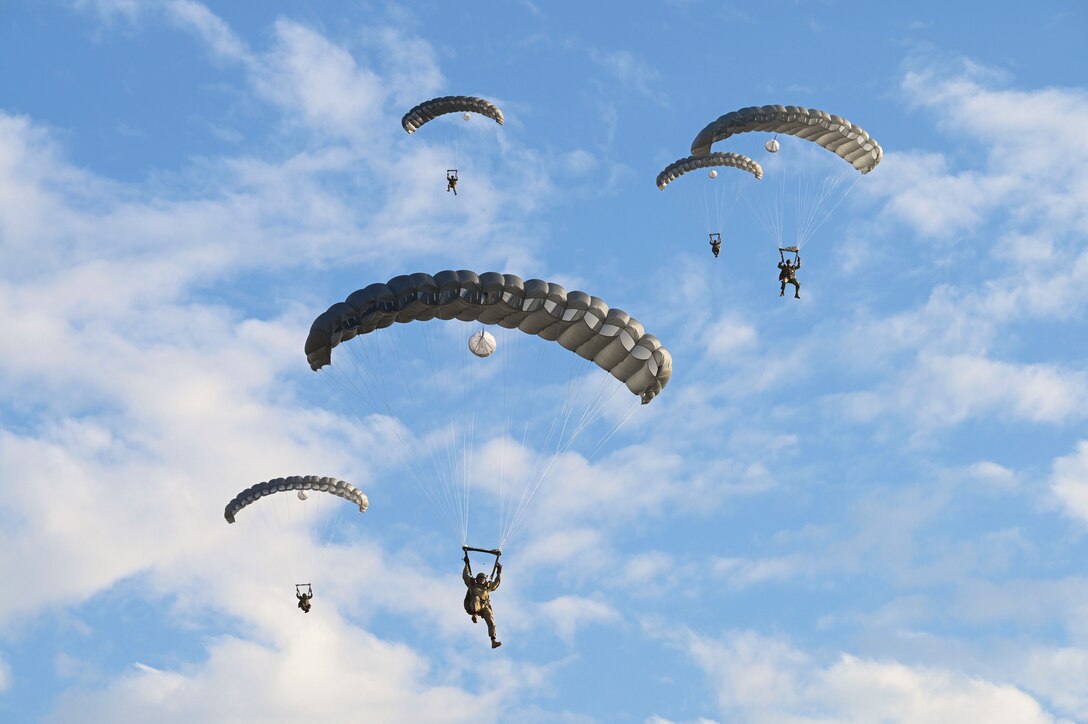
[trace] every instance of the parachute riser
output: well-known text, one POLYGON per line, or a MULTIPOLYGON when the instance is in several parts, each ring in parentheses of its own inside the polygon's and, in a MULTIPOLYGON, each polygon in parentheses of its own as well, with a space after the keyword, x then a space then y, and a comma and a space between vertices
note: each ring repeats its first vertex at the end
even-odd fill
POLYGON ((466 554, 471 551, 490 554, 495 556, 495 561, 492 572, 491 578, 494 578, 497 571, 500 556, 502 552, 501 549, 485 549, 467 546, 462 546, 462 549, 466 554))

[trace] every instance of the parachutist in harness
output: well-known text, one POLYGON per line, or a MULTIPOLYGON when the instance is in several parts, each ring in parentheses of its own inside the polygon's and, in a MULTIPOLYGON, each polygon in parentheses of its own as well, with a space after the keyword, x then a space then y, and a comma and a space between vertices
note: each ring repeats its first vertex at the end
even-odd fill
POLYGON ((492 550, 475 548, 463 546, 464 558, 463 581, 468 589, 464 601, 464 608, 475 624, 482 617, 487 624, 492 649, 501 646, 501 642, 497 638, 494 617, 490 602, 490 593, 498 588, 501 582, 502 565, 498 559, 502 552, 497 549, 492 550), (481 572, 473 577, 468 553, 470 550, 495 555, 495 562, 490 581, 485 573, 481 572))
POLYGON ((795 288, 795 298, 799 298, 799 282, 796 277, 796 273, 801 267, 801 263, 798 246, 779 248, 781 260, 777 267, 780 269, 779 279, 781 283, 780 292, 780 296, 784 296, 786 284, 792 284, 795 288), (797 263, 794 263, 794 259, 786 259, 783 254, 788 251, 793 253, 797 263))
POLYGON ((721 245, 721 237, 720 233, 709 233, 711 250, 715 258, 719 256, 721 245))
POLYGON ((448 169, 446 177, 447 179, 447 192, 452 191, 456 196, 457 194, 458 173, 457 169, 448 169))
POLYGON ((310 600, 313 598, 312 585, 308 583, 307 584, 296 584, 296 596, 298 600, 298 608, 302 610, 305 613, 309 613, 311 606, 310 600), (305 593, 301 592, 301 587, 304 585, 308 588, 305 593))

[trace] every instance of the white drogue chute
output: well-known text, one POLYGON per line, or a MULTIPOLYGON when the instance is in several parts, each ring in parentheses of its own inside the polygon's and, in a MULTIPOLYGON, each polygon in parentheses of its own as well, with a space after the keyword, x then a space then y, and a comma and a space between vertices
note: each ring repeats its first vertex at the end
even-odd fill
POLYGON ((490 333, 485 330, 480 330, 472 335, 468 342, 468 346, 471 352, 476 356, 484 359, 494 353, 497 347, 497 343, 494 337, 490 333))

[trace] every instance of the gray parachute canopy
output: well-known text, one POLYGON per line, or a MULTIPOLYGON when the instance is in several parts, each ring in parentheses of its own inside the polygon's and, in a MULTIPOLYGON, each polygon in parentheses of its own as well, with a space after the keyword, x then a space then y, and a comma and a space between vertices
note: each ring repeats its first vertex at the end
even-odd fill
POLYGON ((365 512, 369 506, 367 496, 349 483, 334 478, 314 476, 294 476, 279 478, 256 484, 238 493, 225 508, 224 516, 228 523, 234 523, 236 514, 242 509, 263 497, 280 492, 310 490, 329 493, 345 499, 357 505, 360 512, 365 512))
POLYGON ((704 157, 710 153, 712 144, 739 133, 758 131, 789 135, 814 142, 841 157, 863 174, 870 172, 881 160, 883 152, 879 144, 863 129, 840 117, 818 110, 793 106, 768 105, 759 107, 748 107, 725 114, 705 127, 696 137, 691 146, 692 156, 704 157))
POLYGON ((741 154, 725 152, 716 152, 708 155, 699 157, 693 156, 678 160, 669 165, 657 175, 656 184, 659 189, 664 190, 667 184, 675 180, 686 173, 703 168, 725 166, 737 168, 752 173, 757 180, 762 178, 763 170, 759 163, 741 154))
POLYGON ((641 324, 625 312, 608 306, 603 300, 580 291, 567 292, 562 286, 534 278, 527 281, 513 275, 490 272, 479 275, 471 271, 446 271, 433 276, 421 273, 398 276, 385 283, 373 284, 350 295, 345 302, 335 304, 314 320, 304 349, 313 371, 331 363, 331 349, 346 341, 390 326, 395 322, 407 323, 434 319, 472 321, 521 331, 556 343, 601 367, 623 383, 646 404, 662 391, 671 377, 672 357, 655 336, 645 333, 641 324))
POLYGON ((480 98, 465 96, 447 96, 428 100, 414 107, 403 116, 401 124, 405 131, 410 134, 428 122, 439 116, 452 113, 471 112, 486 116, 494 120, 500 125, 504 125, 504 116, 500 109, 490 102, 480 98))

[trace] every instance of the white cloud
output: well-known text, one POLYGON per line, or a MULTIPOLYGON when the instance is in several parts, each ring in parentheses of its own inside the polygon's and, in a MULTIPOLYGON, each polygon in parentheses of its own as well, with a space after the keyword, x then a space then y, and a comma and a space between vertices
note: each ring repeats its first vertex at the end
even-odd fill
POLYGON ((1065 514, 1088 523, 1088 441, 1082 440, 1077 444, 1075 452, 1054 461, 1050 478, 1050 488, 1064 509, 1065 514))
POLYGON ((724 359, 738 352, 746 351, 757 343, 757 331, 752 325, 733 315, 726 314, 713 323, 707 331, 708 339, 708 348, 711 353, 724 359))
POLYGON ((595 49, 590 52, 590 58, 609 72, 621 85, 637 92, 657 104, 664 106, 667 102, 667 97, 663 92, 656 90, 655 86, 660 78, 660 74, 634 53, 625 50, 609 51, 600 51, 595 49))
POLYGON ((513 685, 509 672, 495 671, 488 676, 489 686, 480 693, 467 691, 457 677, 431 673, 429 663, 403 645, 384 642, 365 632, 312 616, 291 626, 284 622, 282 639, 270 645, 227 637, 211 642, 206 662, 176 670, 166 670, 140 663, 101 690, 67 692, 52 715, 52 721, 117 722, 189 722, 194 720, 287 722, 308 721, 347 722, 358 721, 360 711, 365 711, 367 722, 403 722, 404 712, 412 710, 415 720, 423 722, 493 721, 498 718, 501 702, 513 685))
POLYGON ((261 94, 278 104, 312 130, 358 140, 372 133, 379 125, 386 92, 383 82, 372 70, 359 66, 349 52, 318 33, 300 24, 281 19, 273 26, 277 42, 257 76, 257 88, 261 94))
POLYGON ((805 564, 800 558, 769 558, 747 559, 717 557, 712 560, 710 570, 714 576, 725 579, 731 587, 742 588, 762 583, 787 580, 796 576, 807 568, 805 564))
POLYGON ((562 596, 543 603, 539 607, 543 617, 549 620, 556 628, 560 637, 568 646, 573 645, 575 635, 579 629, 589 625, 619 621, 621 617, 617 610, 603 601, 577 596, 562 596))
POLYGON ((886 193, 891 199, 884 211, 912 224, 918 233, 927 237, 952 238, 977 228, 982 221, 995 210, 1007 206, 1012 195, 1022 190, 1022 186, 1011 176, 991 176, 975 171, 967 170, 950 173, 946 157, 937 154, 907 153, 889 153, 874 176, 873 191, 886 193))
POLYGON ((189 0, 174 0, 165 6, 167 13, 180 25, 193 31, 207 44, 214 55, 221 58, 250 64, 254 62, 246 45, 230 28, 228 24, 209 10, 204 4, 189 0))
POLYGON ((2 693, 11 687, 12 683, 12 678, 10 666, 0 657, 0 693, 2 693))
POLYGON ((969 475, 992 489, 1006 491, 1015 490, 1019 485, 1016 473, 1008 468, 991 461, 982 461, 971 464, 967 469, 969 475))
POLYGON ((1040 647, 1027 652, 1018 677, 1021 684, 1045 697, 1057 709, 1078 721, 1088 720, 1088 649, 1068 647, 1060 648, 1044 648, 1040 647))
POLYGON ((1049 364, 1022 364, 998 361, 975 355, 945 355, 920 353, 914 369, 877 391, 846 394, 838 399, 844 411, 859 420, 871 420, 883 413, 892 412, 909 416, 919 429, 948 427, 972 418, 983 417, 1039 423, 1060 424, 1082 419, 1088 404, 1088 375, 1049 364))
POLYGON ((754 722, 813 721, 958 722, 972 721, 1028 723, 1053 721, 1036 699, 1014 686, 936 667, 910 666, 892 661, 880 661, 844 654, 821 660, 778 639, 747 632, 731 633, 717 639, 701 637, 689 631, 671 634, 658 629, 657 633, 690 656, 705 673, 723 719, 754 722))

